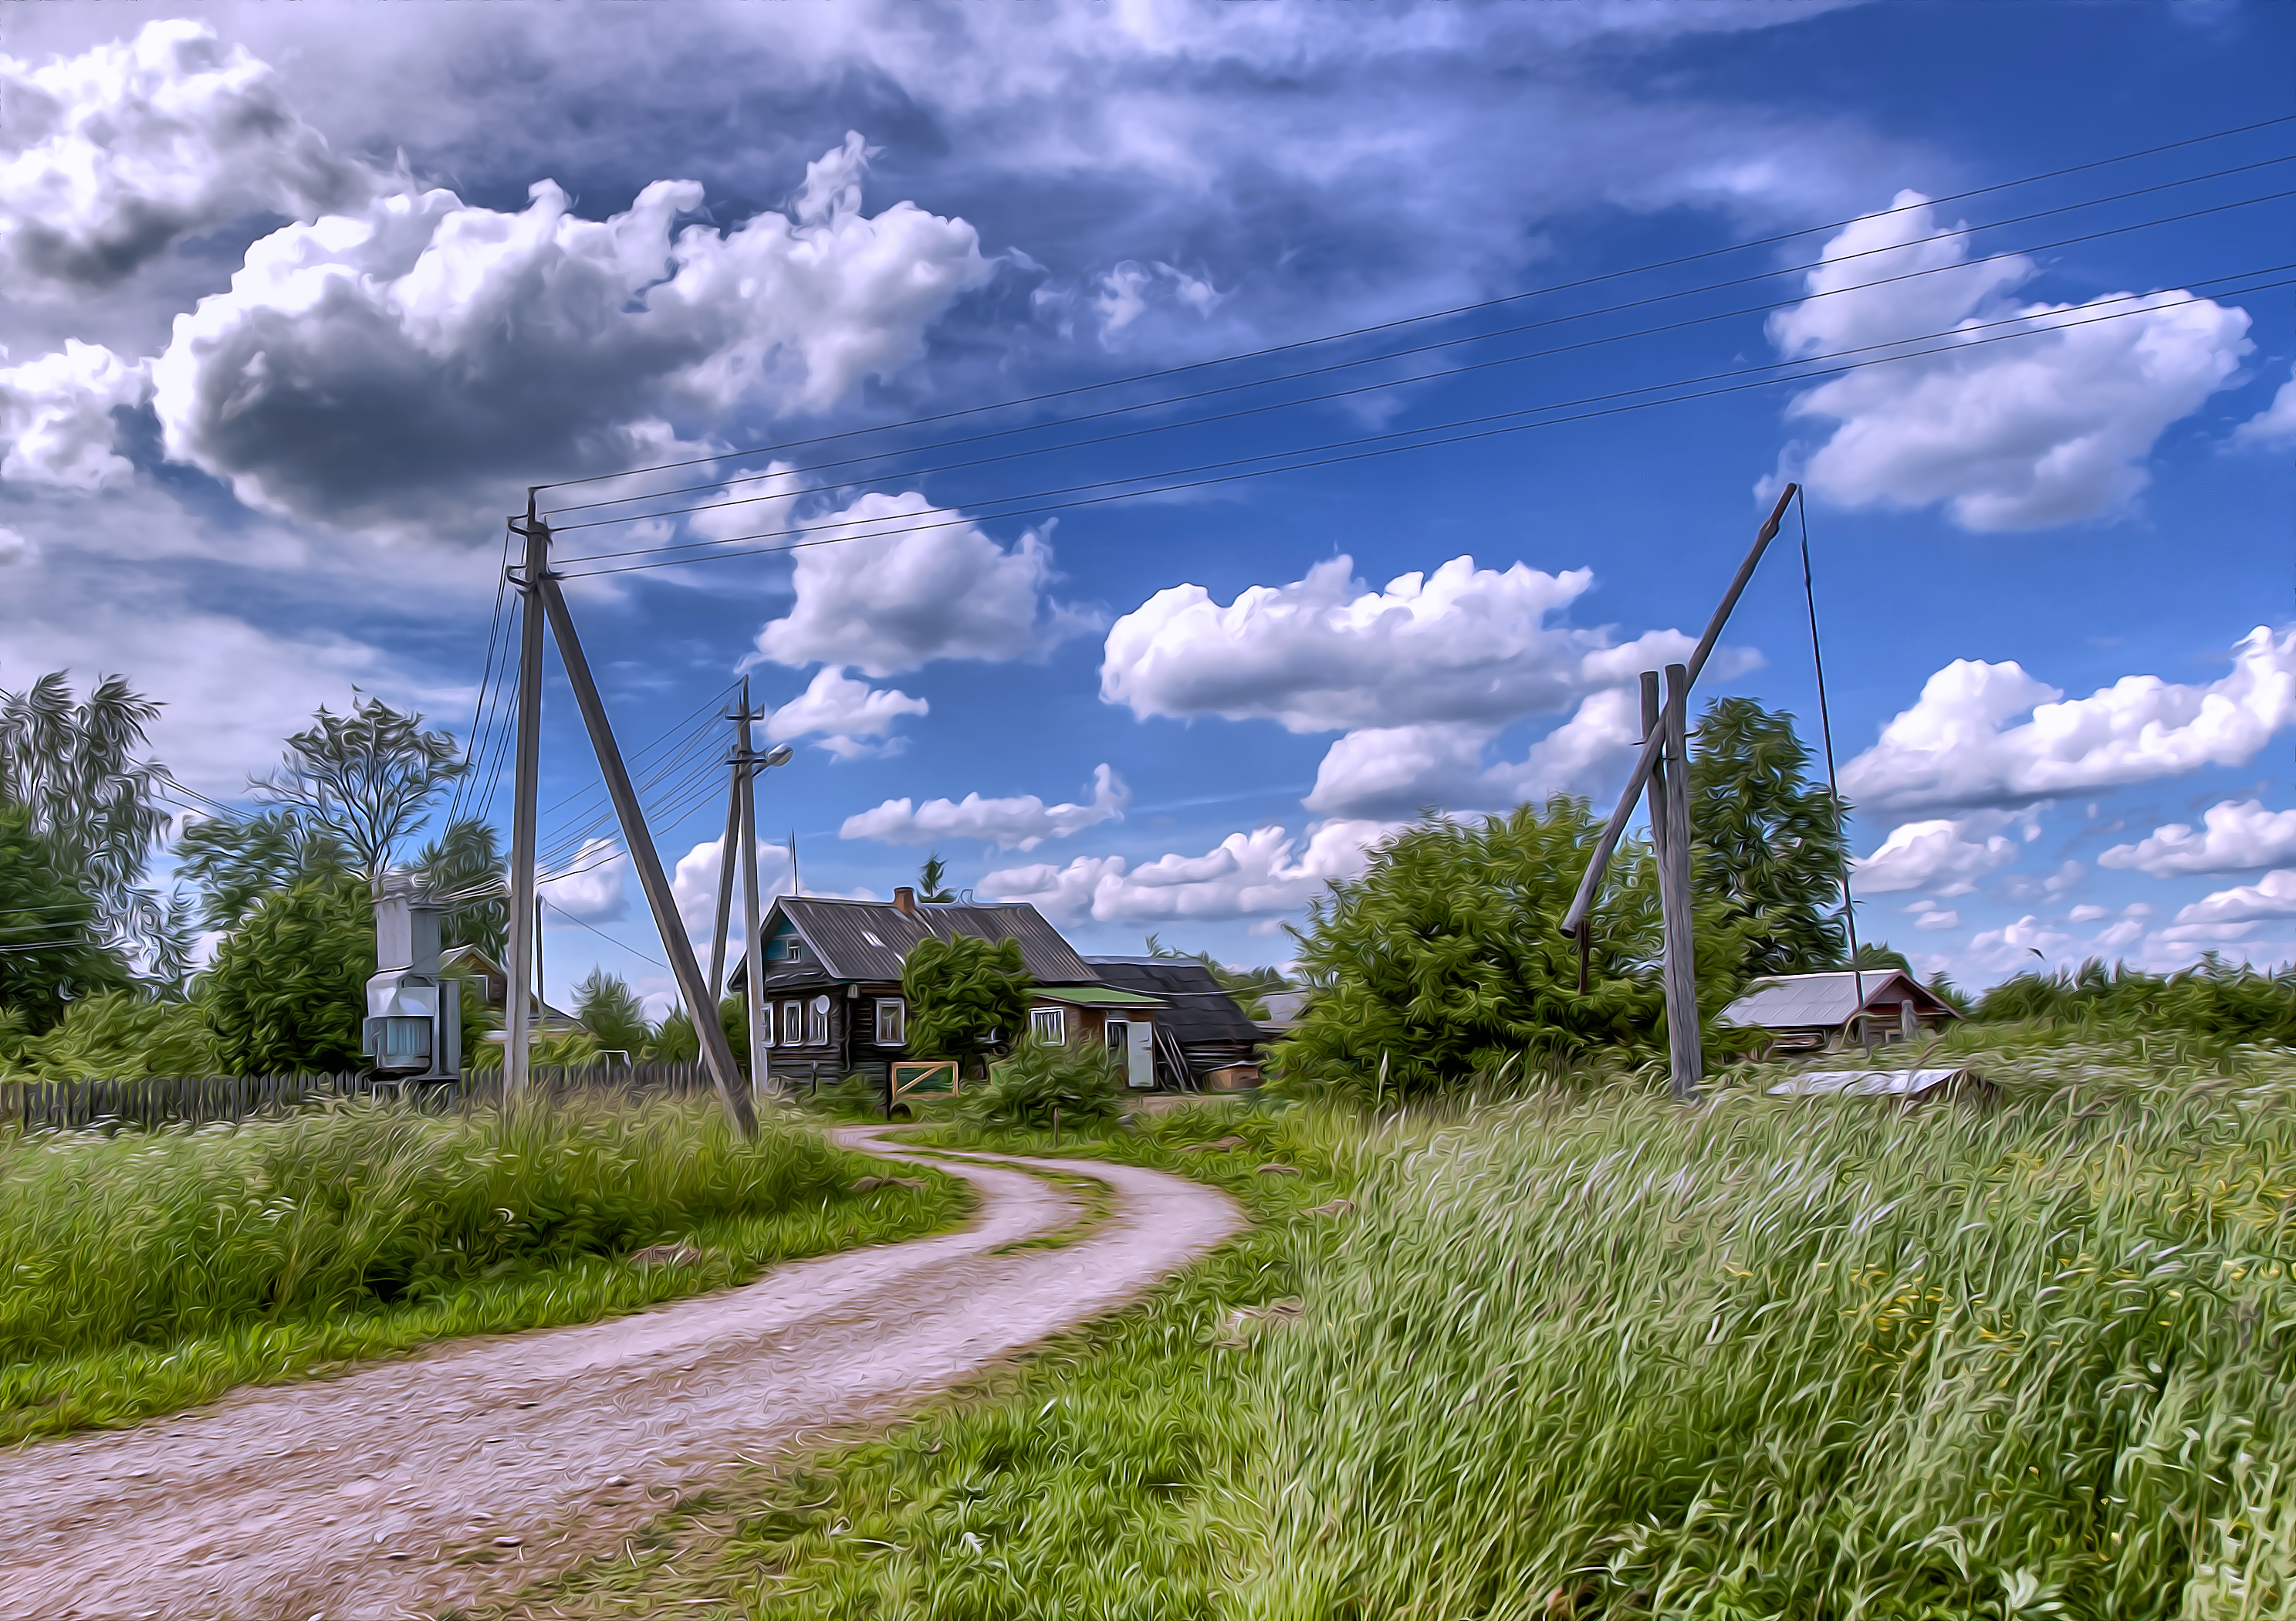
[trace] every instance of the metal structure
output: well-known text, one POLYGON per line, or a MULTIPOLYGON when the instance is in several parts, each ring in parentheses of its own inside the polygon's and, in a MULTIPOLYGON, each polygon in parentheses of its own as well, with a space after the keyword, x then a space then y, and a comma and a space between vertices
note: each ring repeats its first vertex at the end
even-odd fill
MULTIPOLYGON (((740 707, 727 716, 737 724, 736 747, 727 761, 732 769, 709 976, 711 1006, 716 1007, 723 991, 732 901, 737 863, 744 901, 745 961, 755 961, 762 925, 760 889, 757 863, 758 840, 755 810, 755 778, 766 770, 787 764, 794 756, 790 745, 781 744, 761 755, 754 751, 751 727, 766 714, 752 708, 748 679, 742 681, 740 707)), ((751 1090, 766 1090, 767 1049, 770 1045, 760 975, 753 971, 743 975, 751 1090)))
POLYGON ((461 980, 440 975, 440 918, 447 909, 430 897, 406 886, 388 890, 373 902, 378 970, 366 983, 367 1012, 362 1024, 362 1054, 369 1057, 379 1078, 392 1082, 453 1082, 462 1075, 461 980))
MULTIPOLYGON (((525 517, 511 523, 526 542, 523 567, 509 576, 523 597, 511 881, 512 891, 510 984, 523 989, 532 971, 543 625, 546 621, 586 728, 631 860, 647 901, 680 997, 692 1011, 701 1051, 727 1115, 744 1137, 755 1135, 756 1116, 703 978, 560 587, 548 567, 549 528, 537 516, 531 490, 525 517)), ((506 1000, 504 1106, 512 1105, 531 1077, 524 998, 514 993, 506 1000)))
POLYGON ((1642 702, 1645 736, 1634 769, 1601 835, 1562 926, 1580 945, 1582 992, 1592 909, 1610 859, 1638 801, 1648 792, 1652 843, 1659 868, 1663 934, 1663 977, 1669 1027, 1671 1087, 1677 1099, 1692 1097, 1703 1073, 1697 1008, 1690 866, 1693 835, 1688 801, 1687 712, 1690 692, 1800 489, 1789 482, 1768 515, 1686 664, 1668 666, 1661 702, 1657 672, 1643 672, 1642 702))

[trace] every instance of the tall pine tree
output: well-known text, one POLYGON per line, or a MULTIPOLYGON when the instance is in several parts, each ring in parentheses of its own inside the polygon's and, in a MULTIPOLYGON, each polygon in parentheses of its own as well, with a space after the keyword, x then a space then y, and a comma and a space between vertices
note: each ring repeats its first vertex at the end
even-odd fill
POLYGON ((1791 714, 1769 711, 1749 698, 1723 698, 1707 707, 1693 748, 1691 779, 1694 882, 1699 898, 1751 925, 1745 971, 1751 975, 1808 973, 1847 967, 1847 946, 1839 909, 1847 852, 1841 827, 1842 813, 1824 786, 1808 779, 1809 751, 1795 733, 1791 714))

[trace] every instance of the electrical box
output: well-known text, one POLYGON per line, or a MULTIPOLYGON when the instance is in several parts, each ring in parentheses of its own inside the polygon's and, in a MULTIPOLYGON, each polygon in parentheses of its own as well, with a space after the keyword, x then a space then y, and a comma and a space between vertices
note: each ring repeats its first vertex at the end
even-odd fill
POLYGON ((461 1078, 461 981, 439 976, 439 919, 443 910, 415 892, 388 892, 375 901, 378 971, 367 983, 361 1049, 381 1078, 397 1082, 448 1082, 461 1078))

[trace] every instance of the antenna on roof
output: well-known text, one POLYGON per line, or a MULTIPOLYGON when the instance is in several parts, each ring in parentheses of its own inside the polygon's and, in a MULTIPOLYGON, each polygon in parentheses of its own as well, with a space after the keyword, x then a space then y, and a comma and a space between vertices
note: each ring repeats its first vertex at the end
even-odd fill
POLYGON ((802 888, 799 875, 798 856, 798 837, 793 828, 790 835, 789 845, 791 865, 792 894, 802 897, 802 888))

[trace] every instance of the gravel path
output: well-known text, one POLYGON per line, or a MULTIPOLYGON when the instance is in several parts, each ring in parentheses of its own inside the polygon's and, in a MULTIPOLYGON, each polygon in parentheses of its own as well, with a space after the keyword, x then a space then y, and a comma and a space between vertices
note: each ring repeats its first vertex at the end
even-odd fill
MULTIPOLYGON (((1075 1222, 1078 1201, 1033 1176, 971 1156, 942 1166, 975 1184, 983 1206, 964 1231, 790 1264, 748 1286, 604 1323, 463 1343, 326 1381, 244 1392, 197 1411, 128 1431, 63 1436, 0 1454, 0 1617, 59 1621, 129 1617, 212 1621, 340 1621, 423 1617, 511 1591, 622 1538, 690 1490, 741 1462, 804 1449, 834 1428, 896 1418, 984 1364, 1127 1302, 1241 1227, 1238 1209, 1216 1190, 1159 1172, 1079 1161, 1006 1161, 1091 1175, 1113 1189, 1113 1212, 1088 1238, 1062 1247, 1009 1247, 1075 1222)), ((897 1146, 853 1130, 834 1133, 846 1146, 898 1157, 897 1146)))

